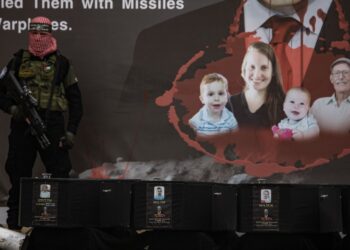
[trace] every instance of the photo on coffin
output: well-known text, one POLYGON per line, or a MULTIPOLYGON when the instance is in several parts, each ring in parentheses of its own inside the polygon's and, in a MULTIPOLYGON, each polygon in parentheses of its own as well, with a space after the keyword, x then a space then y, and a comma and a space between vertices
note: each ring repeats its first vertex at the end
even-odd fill
POLYGON ((155 186, 154 189, 154 200, 161 201, 159 200, 164 200, 165 198, 165 190, 164 186, 155 186))

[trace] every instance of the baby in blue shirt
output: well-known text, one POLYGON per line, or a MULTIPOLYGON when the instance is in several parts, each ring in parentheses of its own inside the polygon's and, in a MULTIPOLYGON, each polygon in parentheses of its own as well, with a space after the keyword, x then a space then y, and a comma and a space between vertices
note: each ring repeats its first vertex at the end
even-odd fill
POLYGON ((228 82, 226 78, 222 75, 217 73, 212 73, 204 76, 201 82, 200 87, 200 94, 199 98, 203 105, 203 106, 189 121, 189 123, 194 130, 200 135, 211 135, 229 132, 233 131, 238 129, 238 124, 232 112, 231 112, 225 107, 228 101, 229 96, 228 89, 228 82))

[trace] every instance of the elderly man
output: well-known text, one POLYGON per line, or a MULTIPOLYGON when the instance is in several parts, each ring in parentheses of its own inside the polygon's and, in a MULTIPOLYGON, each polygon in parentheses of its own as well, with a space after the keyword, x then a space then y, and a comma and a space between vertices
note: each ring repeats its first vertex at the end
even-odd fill
MULTIPOLYGON (((324 97, 333 90, 327 85, 320 87, 319 80, 328 77, 326 70, 329 64, 339 55, 348 56, 349 52, 341 44, 347 44, 348 37, 340 24, 349 19, 350 1, 343 1, 338 6, 336 1, 290 0, 225 0, 215 4, 160 23, 141 32, 136 43, 133 63, 122 90, 120 104, 118 108, 118 122, 116 130, 122 131, 126 146, 122 156, 131 160, 184 159, 190 155, 196 157, 202 154, 191 147, 183 140, 191 131, 186 122, 186 112, 190 111, 192 107, 184 107, 182 102, 175 98, 176 103, 171 103, 170 92, 174 78, 181 67, 193 57, 198 59, 190 65, 189 69, 181 80, 187 79, 192 80, 199 73, 209 65, 215 64, 216 68, 230 80, 230 94, 239 93, 242 89, 240 73, 240 66, 248 43, 258 40, 272 44, 273 32, 273 24, 268 21, 272 16, 279 16, 298 21, 299 26, 294 29, 294 33, 284 50, 285 54, 281 53, 284 62, 289 62, 283 70, 286 79, 290 79, 289 83, 285 83, 286 88, 300 85, 308 89, 314 98, 324 97), (174 126, 186 136, 180 135, 169 120, 169 107, 175 110, 177 117, 171 121, 180 121, 174 126), (197 54, 201 49, 206 53, 200 59, 197 54), (227 50, 222 49, 227 40, 227 50), (232 51, 232 57, 226 53, 232 51), (292 74, 286 74, 290 69, 292 74), (180 32, 173 32, 180 28, 180 32)), ((185 94, 183 89, 177 91, 178 95, 186 96, 197 93, 195 88, 187 84, 185 94)), ((275 48, 280 47, 276 41, 275 48)))
POLYGON ((335 92, 332 96, 320 98, 315 101, 312 107, 311 111, 315 117, 317 121, 320 128, 321 132, 336 134, 345 134, 350 132, 350 58, 341 57, 334 61, 331 65, 330 81, 333 86, 335 92))

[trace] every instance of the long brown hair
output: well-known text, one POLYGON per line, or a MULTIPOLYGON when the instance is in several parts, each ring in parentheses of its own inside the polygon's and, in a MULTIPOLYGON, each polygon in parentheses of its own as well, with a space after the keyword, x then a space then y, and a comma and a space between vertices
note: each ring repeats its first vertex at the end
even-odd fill
POLYGON ((243 62, 241 68, 242 74, 245 70, 247 54, 253 50, 256 50, 267 57, 270 61, 272 65, 272 76, 271 81, 268 86, 266 91, 267 95, 266 96, 265 103, 267 107, 268 113, 268 117, 271 125, 278 123, 282 119, 283 115, 283 104, 285 96, 282 85, 282 79, 279 65, 273 49, 270 45, 262 42, 255 42, 250 44, 244 57, 243 62))

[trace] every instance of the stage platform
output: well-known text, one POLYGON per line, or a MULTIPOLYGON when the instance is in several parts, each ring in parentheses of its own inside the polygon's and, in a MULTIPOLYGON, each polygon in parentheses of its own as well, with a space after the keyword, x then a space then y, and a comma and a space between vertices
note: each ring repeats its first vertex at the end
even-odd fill
POLYGON ((247 184, 235 185, 212 183, 127 180, 92 180, 70 179, 49 179, 23 178, 21 184, 20 225, 27 227, 76 228, 76 227, 121 228, 128 230, 155 230, 222 231, 235 231, 243 233, 256 232, 305 233, 321 233, 348 232, 350 223, 349 209, 350 205, 350 191, 348 187, 329 185, 258 184, 247 184))
POLYGON ((109 250, 120 249, 161 250, 166 249, 199 250, 300 250, 350 250, 349 235, 341 237, 340 232, 348 232, 349 226, 350 188, 346 186, 322 185, 262 184, 248 184, 234 185, 210 183, 126 180, 40 179, 28 178, 22 180, 21 192, 20 225, 34 228, 30 236, 28 250, 55 250, 68 249, 93 250, 98 249, 109 250))

